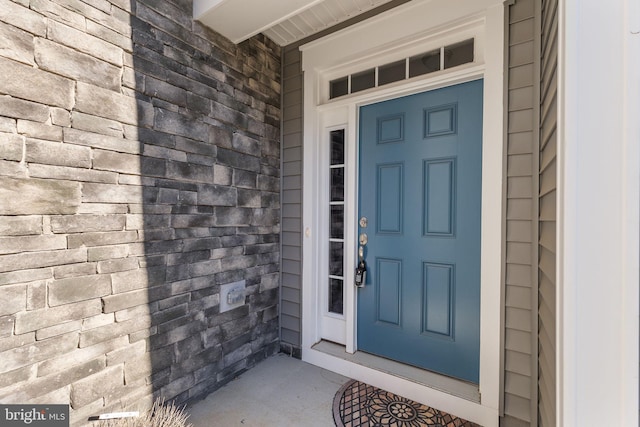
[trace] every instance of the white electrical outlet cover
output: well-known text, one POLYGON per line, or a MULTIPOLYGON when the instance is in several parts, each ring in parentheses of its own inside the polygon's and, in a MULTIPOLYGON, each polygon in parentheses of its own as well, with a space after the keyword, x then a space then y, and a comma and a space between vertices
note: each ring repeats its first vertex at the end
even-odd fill
POLYGON ((246 287, 246 280, 235 282, 227 284, 220 285, 220 313, 222 313, 236 308, 242 306, 245 302, 245 298, 240 298, 238 303, 234 304, 229 304, 228 295, 233 291, 241 291, 244 295, 244 291, 246 287))

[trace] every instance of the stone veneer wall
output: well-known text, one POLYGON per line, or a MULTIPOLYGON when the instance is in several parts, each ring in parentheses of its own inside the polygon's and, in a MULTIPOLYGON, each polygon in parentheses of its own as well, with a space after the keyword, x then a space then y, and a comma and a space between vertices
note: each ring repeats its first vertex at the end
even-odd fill
POLYGON ((0 403, 71 403, 72 425, 85 425, 88 416, 135 406, 148 406, 157 395, 182 402, 202 396, 278 350, 280 115, 280 49, 261 35, 237 46, 192 20, 192 0, 0 0, 0 403), (246 279, 246 305, 220 315, 219 285, 246 279))

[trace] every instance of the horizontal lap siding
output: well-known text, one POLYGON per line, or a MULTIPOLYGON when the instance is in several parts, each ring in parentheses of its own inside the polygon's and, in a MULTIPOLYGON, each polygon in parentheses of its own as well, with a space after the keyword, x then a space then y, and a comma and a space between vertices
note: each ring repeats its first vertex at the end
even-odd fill
POLYGON ((302 87, 301 53, 297 47, 292 47, 284 49, 283 60, 283 158, 282 173, 283 184, 282 211, 282 274, 281 339, 284 348, 299 348, 301 344, 301 278, 302 248, 301 236, 302 188, 302 105, 303 98, 302 87))
POLYGON ((555 426, 556 408, 555 404, 556 364, 555 358, 556 348, 555 341, 556 319, 555 306, 556 284, 556 171, 557 93, 557 0, 542 0, 541 81, 540 148, 540 187, 539 191, 540 221, 539 260, 539 299, 538 303, 539 319, 539 362, 538 371, 539 403, 538 410, 539 426, 555 426))
POLYGON ((535 8, 535 0, 517 0, 509 7, 508 76, 508 99, 507 134, 506 253, 505 300, 504 409, 503 426, 527 426, 536 425, 536 321, 537 312, 535 308, 537 249, 537 164, 538 160, 537 137, 537 86, 536 81, 537 69, 536 54, 537 50, 535 8))

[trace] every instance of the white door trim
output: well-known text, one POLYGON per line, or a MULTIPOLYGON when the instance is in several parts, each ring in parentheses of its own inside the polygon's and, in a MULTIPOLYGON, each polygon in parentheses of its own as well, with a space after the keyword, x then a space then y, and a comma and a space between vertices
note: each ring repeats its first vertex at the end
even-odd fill
MULTIPOLYGON (((406 396, 486 426, 498 426, 500 393, 501 282, 503 158, 503 132, 504 6, 500 0, 459 0, 453 6, 449 0, 427 0, 408 3, 380 16, 303 46, 304 97, 303 189, 303 285, 302 354, 303 360, 406 396), (321 338, 320 309, 318 303, 326 264, 318 264, 317 257, 323 250, 325 208, 318 205, 317 194, 323 194, 322 164, 318 162, 324 129, 344 124, 347 138, 352 142, 346 157, 356 165, 357 113, 359 105, 468 81, 477 78, 484 78, 482 224, 481 287, 480 402, 472 402, 442 391, 328 355, 312 348, 321 338), (375 89, 329 101, 327 94, 328 81, 342 73, 356 72, 369 64, 380 65, 395 60, 406 52, 424 51, 443 40, 452 40, 456 33, 453 28, 464 34, 475 32, 478 42, 476 60, 473 64, 375 89), (335 117, 327 122, 326 116, 335 117)), ((355 237, 356 212, 354 202, 345 215, 345 245, 347 290, 345 303, 346 351, 355 351, 355 292, 352 287, 352 269, 355 263, 355 237)), ((356 171, 348 172, 346 197, 354 197, 356 171)))

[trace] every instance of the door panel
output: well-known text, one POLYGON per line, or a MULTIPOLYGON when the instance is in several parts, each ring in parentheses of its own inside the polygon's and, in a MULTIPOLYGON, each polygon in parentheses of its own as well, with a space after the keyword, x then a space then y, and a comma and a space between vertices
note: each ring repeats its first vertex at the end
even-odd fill
POLYGON ((456 218, 455 215, 455 183, 456 174, 455 165, 455 158, 448 158, 450 159, 424 160, 424 180, 422 187, 424 192, 423 197, 424 202, 423 223, 424 235, 432 236, 453 237, 456 218))
POLYGON ((377 304, 377 321, 400 326, 401 293, 402 273, 402 260, 394 259, 376 258, 376 267, 377 276, 376 281, 380 284, 379 288, 377 304))
POLYGON ((451 264, 445 264, 423 263, 423 310, 422 317, 423 321, 422 332, 437 334, 443 337, 448 337, 453 339, 453 323, 454 303, 453 299, 454 279, 454 266, 451 264))
POLYGON ((358 349, 476 383, 479 375, 481 162, 482 148, 482 80, 471 82, 366 106, 360 109, 359 217, 368 217, 368 226, 359 230, 368 234, 365 256, 368 267, 367 284, 358 291, 357 335, 358 349))
POLYGON ((404 206, 403 201, 404 187, 403 180, 404 172, 402 163, 394 163, 377 165, 377 185, 376 190, 377 212, 378 220, 376 223, 376 232, 382 234, 398 234, 402 233, 402 220, 404 216, 404 206))

